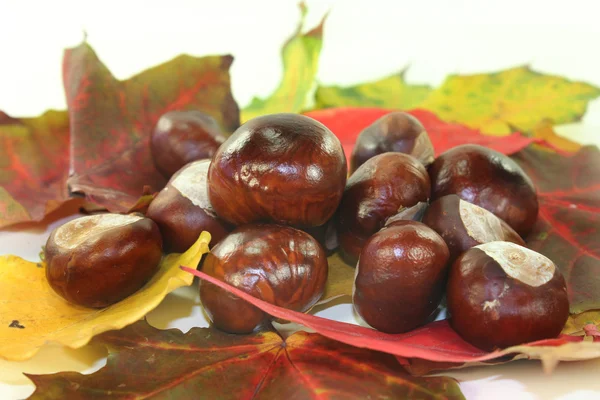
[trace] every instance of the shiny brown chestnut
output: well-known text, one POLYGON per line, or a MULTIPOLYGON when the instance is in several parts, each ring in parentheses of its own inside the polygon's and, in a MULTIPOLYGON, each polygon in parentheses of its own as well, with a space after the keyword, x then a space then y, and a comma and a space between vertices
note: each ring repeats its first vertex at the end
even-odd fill
POLYGON ((430 194, 430 184, 428 175, 423 165, 414 157, 401 153, 384 153, 367 160, 348 180, 338 212, 338 232, 341 254, 346 262, 355 265, 363 245, 369 237, 383 227, 387 218, 397 213, 400 208, 413 206, 419 202, 427 201, 430 194))
POLYGON ((173 176, 165 187, 158 194, 149 206, 146 216, 157 223, 163 238, 165 251, 181 253, 185 251, 195 243, 202 231, 208 231, 211 235, 211 247, 218 242, 234 228, 217 216, 208 198, 207 177, 210 160, 199 160, 186 165, 173 176))
MULTIPOLYGON (((271 224, 251 224, 237 228, 216 245, 207 256, 203 265, 204 272, 258 298, 278 306, 301 312, 307 311, 319 300, 323 293, 328 271, 328 266, 325 252, 316 240, 306 232, 287 226, 271 224)), ((218 329, 233 333, 250 333, 268 319, 268 315, 248 303, 209 283, 200 281, 200 299, 209 318, 218 329)))
POLYGON ((563 328, 569 315, 569 304, 565 280, 553 262, 546 257, 534 251, 510 242, 489 242, 472 248, 461 255, 451 267, 447 289, 447 297, 448 309, 451 314, 451 326, 463 339, 477 347, 489 351, 558 336, 563 328))
POLYGON ((385 115, 380 118, 363 130, 358 136, 352 152, 350 164, 350 172, 353 173, 361 165, 369 159, 379 154, 390 152, 399 152, 411 155, 416 158, 427 167, 434 161, 434 149, 430 139, 425 129, 419 120, 407 112, 396 111, 385 115))
POLYGON ((185 165, 193 161, 212 157, 218 148, 226 139, 216 120, 203 112, 193 110, 191 111, 170 111, 161 116, 152 133, 150 145, 152 155, 156 168, 168 179, 185 165))
POLYGON ((446 281, 449 251, 443 239, 434 231, 422 223, 414 221, 397 221, 392 225, 384 228, 372 236, 365 244, 358 263, 353 295, 353 302, 355 310, 369 325, 378 330, 389 333, 399 333, 406 332, 428 322, 433 318, 442 298, 446 281))
POLYGON ((450 262, 454 262, 459 255, 470 248, 480 244, 495 241, 506 241, 525 246, 523 239, 505 222, 487 210, 463 200, 456 195, 447 195, 433 201, 425 212, 422 222, 436 231, 445 241, 450 251, 450 262))
POLYGON ((346 181, 347 169, 346 159, 340 141, 331 131, 318 121, 302 115, 282 113, 257 117, 245 123, 219 148, 212 161, 208 176, 210 200, 217 214, 227 221, 236 225, 254 222, 273 222, 306 228, 325 224, 334 213, 341 199, 346 181))
POLYGON ((120 301, 137 291, 152 277, 157 270, 162 256, 162 239, 157 225, 151 220, 140 215, 100 214, 75 219, 55 229, 48 238, 44 251, 47 281, 54 291, 69 302, 86 307, 102 308, 120 301))
POLYGON ((538 202, 536 190, 532 181, 518 164, 508 157, 494 150, 478 145, 469 144, 455 147, 441 154, 429 168, 432 188, 432 201, 448 194, 456 194, 464 200, 484 208, 493 213, 506 222, 518 233, 524 237, 531 229, 536 221, 538 212, 538 202))

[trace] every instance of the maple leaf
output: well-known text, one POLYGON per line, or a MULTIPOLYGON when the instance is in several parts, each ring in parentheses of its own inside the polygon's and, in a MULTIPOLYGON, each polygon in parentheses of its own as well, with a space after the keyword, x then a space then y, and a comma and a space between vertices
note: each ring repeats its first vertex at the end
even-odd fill
POLYGON ((301 18, 296 31, 285 43, 282 50, 283 70, 283 78, 276 90, 266 99, 253 98, 250 104, 242 110, 241 115, 242 123, 262 115, 285 112, 299 112, 305 108, 308 99, 308 95, 313 88, 318 68, 318 63, 323 40, 323 27, 327 16, 325 15, 319 25, 306 33, 302 33, 305 17, 307 10, 304 4, 300 2, 301 18))
POLYGON ((561 77, 539 73, 526 66, 520 66, 495 73, 466 75, 450 75, 441 86, 434 90, 428 98, 417 106, 436 113, 443 120, 460 123, 489 134, 505 135, 517 130, 530 133, 541 120, 548 118, 559 124, 578 121, 585 112, 588 102, 600 96, 600 88, 581 82, 574 82, 561 77))
POLYGON ((0 203, 0 228, 17 223, 42 220, 45 215, 55 210, 65 201, 70 198, 65 184, 68 176, 68 159, 65 155, 69 147, 69 124, 67 112, 49 111, 36 118, 13 118, 0 111, 0 203))
POLYGON ((335 107, 372 107, 394 109, 410 109, 416 107, 425 100, 432 90, 431 86, 425 85, 411 85, 406 82, 405 77, 406 69, 399 72, 378 80, 346 87, 334 86, 318 86, 315 95, 315 109, 335 107))
POLYGON ((167 181, 155 168, 149 146, 150 135, 158 119, 166 112, 176 110, 199 110, 214 117, 224 131, 231 132, 239 126, 239 110, 231 94, 229 68, 233 60, 232 56, 211 56, 199 58, 183 55, 161 65, 147 70, 124 81, 118 81, 101 62, 91 47, 86 42, 65 52, 63 64, 64 83, 71 124, 71 176, 67 183, 73 192, 84 193, 89 200, 114 212, 128 211, 143 193, 145 185, 153 192, 160 190, 167 181))
POLYGON ((27 375, 37 387, 30 399, 93 399, 110 397, 116 399, 144 398, 269 399, 324 399, 365 398, 464 399, 456 381, 445 377, 419 378, 406 374, 394 358, 385 354, 346 345, 316 334, 298 332, 284 339, 276 333, 271 331, 242 335, 227 334, 211 328, 193 328, 186 335, 175 329, 160 331, 141 321, 118 332, 106 332, 95 339, 99 342, 106 344, 111 352, 105 367, 90 376, 68 371, 50 375, 27 375))
POLYGON ((570 300, 571 312, 576 313, 600 308, 600 150, 593 146, 587 146, 570 155, 563 155, 532 147, 525 149, 513 157, 532 179, 537 188, 540 207, 538 220, 531 234, 526 239, 529 247, 545 255, 553 261, 565 276, 570 300))
POLYGON ((192 285, 193 276, 178 269, 179 265, 197 265, 204 253, 208 252, 209 234, 204 232, 195 244, 183 254, 172 254, 163 258, 158 271, 146 285, 132 295, 121 301, 103 309, 95 309, 78 306, 68 302, 54 292, 47 282, 44 265, 27 261, 15 256, 0 256, 0 293, 4 296, 0 300, 0 358, 16 361, 29 359, 43 346, 53 343, 57 343, 73 348, 79 348, 88 343, 93 336, 109 330, 121 328, 135 322, 159 305, 167 294, 179 287, 192 285))

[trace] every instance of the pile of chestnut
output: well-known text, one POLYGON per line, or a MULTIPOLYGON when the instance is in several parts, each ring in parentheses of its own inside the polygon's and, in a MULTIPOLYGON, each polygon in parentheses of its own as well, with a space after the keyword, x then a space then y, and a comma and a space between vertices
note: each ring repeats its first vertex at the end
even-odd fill
MULTIPOLYGON (((157 169, 171 180, 149 205, 146 215, 100 214, 76 219, 54 230, 45 249, 47 279, 54 290, 69 301, 87 307, 104 307, 131 295, 155 274, 163 252, 182 252, 192 245, 203 230, 212 234, 211 250, 203 260, 202 271, 268 302, 304 313, 322 297, 328 274, 327 256, 337 250, 346 262, 357 268, 352 299, 356 311, 372 328, 389 333, 405 333, 434 319, 445 295, 452 328, 467 341, 482 349, 490 350, 557 336, 568 318, 569 308, 565 279, 550 259, 526 247, 522 238, 530 232, 539 214, 534 183, 510 157, 478 145, 459 145, 434 158, 434 149, 423 125, 408 113, 394 112, 384 116, 361 132, 351 155, 350 176, 341 142, 326 126, 304 115, 276 114, 258 117, 242 125, 227 138, 212 118, 199 112, 170 112, 161 118, 152 134, 151 148, 157 169)), ((267 314, 214 285, 200 281, 200 297, 206 313, 216 327, 231 333, 249 333, 269 320, 267 314)))

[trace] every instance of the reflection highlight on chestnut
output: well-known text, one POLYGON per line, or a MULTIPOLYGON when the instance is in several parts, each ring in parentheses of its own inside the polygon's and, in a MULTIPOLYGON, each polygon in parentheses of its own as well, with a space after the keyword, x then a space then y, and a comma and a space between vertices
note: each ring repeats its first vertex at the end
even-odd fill
POLYGON ((353 295, 353 302, 355 310, 369 325, 380 331, 390 333, 399 333, 406 332, 428 322, 433 318, 442 298, 446 281, 449 251, 443 239, 434 231, 421 222, 408 221, 397 221, 382 229, 370 238, 365 244, 358 263, 353 295))
POLYGON ((214 156, 209 171, 209 198, 217 214, 230 223, 238 225, 254 222, 273 222, 306 228, 325 224, 334 213, 341 199, 346 181, 347 170, 346 159, 340 141, 329 129, 319 122, 306 116, 285 113, 268 115, 255 118, 242 125, 221 146, 214 156))
POLYGON ((506 242, 489 242, 472 248, 461 255, 451 267, 447 289, 447 297, 448 309, 451 315, 451 325, 461 337, 478 348, 489 351, 529 342, 555 337, 559 335, 569 316, 569 304, 565 280, 555 264, 545 256, 517 244, 506 242))
POLYGON ((369 159, 379 154, 390 152, 398 152, 408 154, 416 158, 426 166, 432 163, 434 159, 434 149, 430 139, 425 129, 419 120, 413 116, 405 112, 397 111, 384 115, 359 133, 351 155, 350 172, 352 173, 369 159))
POLYGON ((190 111, 171 111, 162 115, 152 133, 150 145, 152 155, 156 168, 168 179, 185 165, 193 161, 212 157, 218 148, 226 139, 215 119, 200 111, 192 110, 190 111))
POLYGON ((531 180, 517 163, 503 154, 482 146, 469 144, 454 147, 440 155, 429 168, 432 188, 432 200, 454 193, 464 200, 484 208, 493 213, 508 224, 519 234, 523 237, 530 232, 536 221, 539 207, 536 190, 531 180))
MULTIPOLYGON (((315 239, 306 232, 287 226, 271 224, 251 224, 237 228, 211 249, 203 264, 203 272, 225 282, 258 298, 281 307, 303 312, 311 308, 320 298, 324 291, 328 270, 326 255, 323 249, 315 239)), ((204 281, 200 281, 200 299, 209 318, 218 329, 233 333, 249 333, 270 318, 259 309, 219 288, 204 281)))
POLYGON ((48 238, 44 251, 44 258, 46 265, 46 277, 49 284, 56 293, 71 303, 87 307, 100 308, 108 306, 122 300, 140 289, 157 271, 162 255, 162 239, 157 225, 151 220, 140 215, 99 214, 77 218, 55 229, 48 238))
POLYGON ((397 213, 400 208, 413 206, 418 203, 427 201, 430 195, 430 183, 428 174, 423 165, 414 157, 400 153, 383 153, 368 160, 353 173, 348 180, 338 212, 338 232, 341 254, 348 264, 355 264, 366 240, 383 226, 387 218, 397 213))
POLYGON ((494 241, 508 241, 524 246, 525 242, 508 224, 485 209, 460 199, 457 195, 446 195, 432 202, 425 212, 422 222, 436 231, 445 241, 450 251, 450 261, 452 262, 462 253, 472 247, 481 244, 494 241))
POLYGON ((161 190, 149 206, 146 216, 155 221, 160 229, 164 242, 164 250, 169 253, 173 252, 182 253, 192 246, 204 230, 211 233, 211 246, 219 242, 233 227, 217 216, 208 198, 207 177, 210 160, 199 160, 185 166, 174 175, 163 190, 161 190))

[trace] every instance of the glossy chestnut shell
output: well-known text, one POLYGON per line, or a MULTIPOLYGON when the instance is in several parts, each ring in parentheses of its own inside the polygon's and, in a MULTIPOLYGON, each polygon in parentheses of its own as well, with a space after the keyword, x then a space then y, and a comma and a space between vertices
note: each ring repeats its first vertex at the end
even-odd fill
POLYGON ((146 214, 151 219, 157 223, 164 241, 164 250, 168 253, 174 252, 181 253, 185 251, 194 244, 203 231, 208 231, 211 235, 211 247, 218 242, 234 228, 217 216, 208 198, 207 177, 210 160, 199 160, 186 165, 173 176, 163 190, 162 189, 151 203, 146 214))
POLYGON ((447 289, 447 297, 448 309, 451 314, 451 326, 467 341, 477 347, 489 351, 558 336, 566 323, 569 313, 569 304, 565 280, 552 261, 542 255, 524 247, 508 242, 490 242, 472 248, 461 255, 451 267, 447 289))
POLYGON ((161 116, 152 133, 150 145, 152 155, 156 168, 168 179, 185 165, 193 161, 212 157, 218 148, 226 139, 216 120, 203 112, 193 110, 191 111, 170 111, 161 116))
MULTIPOLYGON (((258 298, 281 307, 303 312, 311 308, 322 296, 327 278, 328 266, 325 252, 316 240, 305 232, 291 227, 272 224, 252 224, 237 228, 216 245, 207 256, 203 265, 204 272, 258 298)), ((249 333, 268 320, 268 316, 257 308, 244 301, 209 283, 200 281, 200 297, 205 310, 210 319, 217 328, 232 333, 249 333)))
POLYGON ((152 220, 138 215, 100 214, 75 219, 55 229, 48 238, 44 251, 47 281, 54 291, 69 302, 86 307, 100 308, 108 306, 126 298, 142 287, 157 271, 162 255, 162 239, 158 228, 152 220))
POLYGON ((480 244, 495 241, 506 241, 525 246, 523 239, 505 222, 487 210, 463 200, 456 195, 446 195, 432 202, 425 212, 422 221, 443 237, 450 251, 450 262, 454 262, 459 255, 470 248, 480 244))
POLYGON ((338 232, 341 254, 348 263, 355 264, 365 241, 385 224, 387 218, 397 213, 400 208, 413 206, 419 202, 427 201, 430 195, 430 184, 428 175, 423 165, 414 157, 400 153, 384 153, 367 160, 348 180, 338 212, 338 232))
POLYGON ((350 166, 350 172, 353 173, 361 165, 369 159, 379 154, 390 152, 399 152, 411 155, 417 159, 426 166, 430 165, 434 159, 434 149, 430 139, 425 129, 419 120, 410 114, 398 111, 384 115, 366 128, 359 134, 352 152, 350 166))
POLYGON ((209 171, 209 197, 217 214, 230 223, 238 225, 254 222, 272 222, 296 226, 304 228, 323 225, 330 219, 339 204, 346 183, 347 167, 343 148, 338 138, 326 127, 312 118, 295 114, 273 114, 252 119, 243 125, 219 148, 212 161, 209 171))
POLYGON ((469 144, 455 147, 441 154, 429 168, 432 188, 432 201, 448 194, 455 194, 465 200, 488 210, 506 222, 518 233, 523 237, 530 231, 536 221, 538 212, 538 201, 535 187, 531 180, 517 163, 508 157, 494 150, 482 146, 469 144))
POLYGON ((446 281, 449 252, 444 240, 434 231, 422 223, 414 221, 396 221, 393 225, 384 228, 372 236, 365 244, 358 263, 353 296, 354 309, 371 326, 378 330, 389 333, 400 333, 409 331, 429 321, 433 318, 442 298, 446 281))

